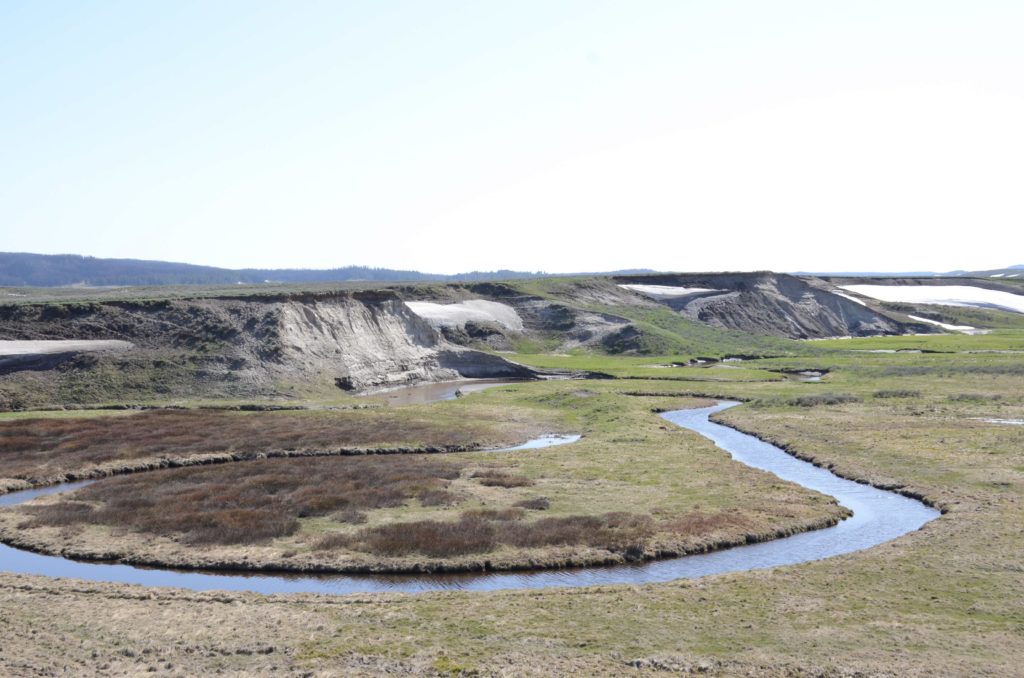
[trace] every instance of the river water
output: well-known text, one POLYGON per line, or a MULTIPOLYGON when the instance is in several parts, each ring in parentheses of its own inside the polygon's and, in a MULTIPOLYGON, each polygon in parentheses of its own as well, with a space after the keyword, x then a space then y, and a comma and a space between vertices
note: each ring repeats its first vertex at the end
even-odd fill
MULTIPOLYGON (((705 436, 742 463, 771 472, 776 476, 832 496, 853 511, 853 516, 832 527, 765 542, 709 553, 637 564, 538 571, 424 575, 308 575, 265 573, 214 573, 141 568, 117 564, 89 563, 31 553, 0 544, 0 570, 13 572, 98 581, 203 590, 238 590, 268 594, 289 593, 351 594, 360 592, 525 589, 552 587, 575 587, 606 584, 641 584, 801 563, 868 548, 918 529, 939 516, 939 512, 914 499, 844 479, 794 457, 775 446, 709 420, 710 415, 738 403, 723 402, 711 407, 670 412, 660 415, 667 421, 705 436)), ((0 496, 0 506, 17 504, 45 494, 69 491, 86 483, 76 483, 0 496)), ((553 445, 575 441, 578 437, 554 436, 511 449, 535 449, 540 455, 553 445)))

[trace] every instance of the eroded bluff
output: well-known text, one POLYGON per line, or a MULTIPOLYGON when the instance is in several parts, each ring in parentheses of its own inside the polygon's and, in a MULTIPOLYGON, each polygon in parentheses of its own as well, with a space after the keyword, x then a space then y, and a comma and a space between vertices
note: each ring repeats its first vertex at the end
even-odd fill
POLYGON ((430 323, 413 313, 396 294, 385 290, 315 294, 0 306, 0 340, 110 339, 131 342, 132 349, 116 353, 67 353, 43 363, 22 361, 30 369, 11 368, 0 374, 0 407, 36 405, 47 402, 98 402, 123 398, 141 399, 148 395, 188 397, 287 393, 302 388, 325 386, 351 390, 464 377, 528 378, 536 376, 532 370, 490 354, 450 344, 430 323))
POLYGON ((616 281, 623 287, 642 288, 652 286, 664 288, 659 294, 646 294, 637 290, 637 296, 645 296, 670 307, 684 317, 715 327, 796 339, 895 334, 910 332, 930 332, 934 330, 920 323, 908 323, 837 293, 835 288, 819 279, 767 272, 749 273, 667 274, 616 277, 616 281), (695 293, 670 294, 672 288, 695 293))

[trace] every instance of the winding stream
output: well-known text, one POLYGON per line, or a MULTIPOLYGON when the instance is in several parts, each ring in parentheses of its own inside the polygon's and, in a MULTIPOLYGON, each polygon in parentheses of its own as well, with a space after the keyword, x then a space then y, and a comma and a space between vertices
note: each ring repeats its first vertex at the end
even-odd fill
MULTIPOLYGON (((319 575, 248 573, 221 574, 141 568, 126 565, 82 562, 27 552, 0 544, 0 571, 129 584, 176 587, 194 590, 232 590, 264 593, 301 593, 342 594, 391 591, 416 592, 439 590, 483 590, 586 586, 606 584, 641 584, 801 563, 868 548, 915 530, 939 516, 939 512, 916 500, 847 480, 793 457, 777 447, 708 419, 710 415, 739 403, 723 402, 711 407, 670 412, 660 415, 670 422, 704 435, 740 462, 834 497, 854 515, 833 527, 711 553, 637 564, 538 571, 429 575, 319 575)), ((0 506, 16 505, 39 496, 69 491, 88 483, 74 483, 0 496, 0 506)), ((579 438, 556 437, 539 439, 513 449, 539 449, 579 438)))

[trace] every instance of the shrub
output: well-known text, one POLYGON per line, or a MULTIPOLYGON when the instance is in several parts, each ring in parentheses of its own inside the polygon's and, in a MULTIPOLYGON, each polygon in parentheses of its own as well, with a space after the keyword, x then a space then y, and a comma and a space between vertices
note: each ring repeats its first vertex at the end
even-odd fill
POLYGON ((420 492, 416 495, 422 506, 450 506, 458 503, 462 500, 458 495, 443 489, 427 489, 420 492))
POLYGON ((848 403, 861 402, 859 397, 848 394, 824 393, 821 394, 801 396, 787 401, 789 405, 804 407, 812 407, 822 405, 834 405, 848 403))
POLYGON ((949 395, 949 400, 961 402, 977 402, 996 401, 1001 400, 1002 396, 998 394, 965 393, 964 393, 957 394, 949 395))
POLYGON ((493 486, 509 488, 529 486, 534 484, 532 480, 524 476, 510 474, 504 471, 489 469, 487 470, 474 472, 471 477, 480 481, 480 483, 486 486, 493 486))
POLYGON ((875 398, 916 398, 921 396, 921 392, 916 390, 900 389, 895 389, 891 390, 880 390, 873 393, 875 398))
POLYGON ((525 515, 525 511, 521 508, 507 508, 505 509, 476 509, 467 511, 463 513, 463 517, 474 518, 478 518, 491 521, 512 521, 522 519, 525 515))
POLYGON ((331 517, 338 522, 352 524, 365 524, 368 520, 366 513, 352 508, 347 508, 332 515, 331 517))
POLYGON ((513 506, 529 510, 547 510, 550 506, 550 502, 548 498, 544 497, 536 497, 518 502, 513 506))
POLYGON ((643 550, 644 542, 654 533, 654 524, 650 516, 618 512, 595 516, 574 516, 542 519, 531 524, 507 519, 511 514, 506 511, 471 511, 463 514, 458 521, 446 522, 431 520, 389 524, 362 530, 354 536, 331 535, 320 540, 317 547, 323 549, 342 547, 378 555, 395 557, 416 554, 439 558, 489 552, 501 545, 526 548, 566 545, 584 545, 633 555, 643 550))
POLYGON ((385 556, 406 556, 414 553, 434 557, 449 557, 491 551, 497 546, 497 530, 492 523, 482 518, 465 516, 456 522, 429 520, 384 525, 372 528, 365 528, 353 536, 332 535, 318 542, 318 548, 330 548, 339 546, 385 556))

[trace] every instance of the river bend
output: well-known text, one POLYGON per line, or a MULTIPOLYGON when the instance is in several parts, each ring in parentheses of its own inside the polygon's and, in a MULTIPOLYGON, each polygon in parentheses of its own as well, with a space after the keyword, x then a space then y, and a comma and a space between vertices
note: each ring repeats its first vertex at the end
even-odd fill
MULTIPOLYGON (((125 565, 75 561, 56 556, 40 555, 0 544, 0 571, 80 579, 92 581, 205 590, 251 591, 266 594, 293 593, 346 594, 372 592, 417 592, 441 590, 487 590, 653 583, 801 563, 872 547, 918 529, 939 516, 939 512, 916 500, 838 477, 829 471, 796 458, 777 447, 742 432, 710 421, 708 416, 739 403, 723 402, 711 407, 673 411, 660 415, 667 421, 707 437, 741 463, 773 473, 780 478, 836 498, 840 504, 852 510, 853 515, 834 526, 779 539, 702 554, 636 564, 537 571, 423 575, 314 575, 263 573, 214 573, 143 568, 125 565)), ((13 506, 43 495, 70 491, 88 483, 75 483, 0 495, 0 506, 13 506)), ((552 437, 533 441, 513 449, 540 449, 579 438, 552 437)))

